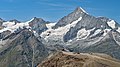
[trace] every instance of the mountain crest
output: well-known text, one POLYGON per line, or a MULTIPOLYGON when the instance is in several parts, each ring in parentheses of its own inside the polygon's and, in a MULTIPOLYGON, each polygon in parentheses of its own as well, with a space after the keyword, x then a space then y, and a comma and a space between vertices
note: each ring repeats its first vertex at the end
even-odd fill
POLYGON ((53 29, 60 27, 66 26, 67 24, 71 24, 73 22, 77 20, 81 17, 82 17, 86 14, 88 13, 84 12, 86 11, 81 8, 82 7, 77 7, 74 11, 66 16, 65 16, 59 20, 55 26, 54 25, 53 29))
POLYGON ((21 22, 15 19, 9 21, 11 22, 15 22, 15 25, 17 23, 21 23, 21 22))
POLYGON ((42 21, 46 21, 41 18, 34 17, 34 20, 42 21))
POLYGON ((75 12, 77 12, 86 13, 86 12, 83 8, 79 7, 78 6, 75 10, 75 12))

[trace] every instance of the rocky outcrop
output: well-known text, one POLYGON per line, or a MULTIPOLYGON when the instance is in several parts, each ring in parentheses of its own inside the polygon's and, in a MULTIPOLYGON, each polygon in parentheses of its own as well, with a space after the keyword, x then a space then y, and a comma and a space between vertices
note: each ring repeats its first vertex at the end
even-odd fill
POLYGON ((2 39, 11 33, 12 32, 8 30, 6 31, 2 31, 4 32, 0 33, 0 39, 2 39))

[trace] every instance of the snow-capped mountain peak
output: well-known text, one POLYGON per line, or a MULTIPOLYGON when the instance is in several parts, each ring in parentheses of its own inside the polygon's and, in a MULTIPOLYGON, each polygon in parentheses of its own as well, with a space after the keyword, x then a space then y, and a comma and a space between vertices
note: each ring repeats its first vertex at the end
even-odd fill
POLYGON ((77 7, 75 10, 75 12, 88 13, 81 7, 77 7))
POLYGON ((59 20, 53 28, 55 29, 56 28, 66 26, 68 24, 72 23, 74 21, 79 19, 79 18, 84 16, 84 14, 88 14, 84 11, 86 10, 81 9, 83 8, 77 7, 75 10, 66 16, 65 16, 59 20))

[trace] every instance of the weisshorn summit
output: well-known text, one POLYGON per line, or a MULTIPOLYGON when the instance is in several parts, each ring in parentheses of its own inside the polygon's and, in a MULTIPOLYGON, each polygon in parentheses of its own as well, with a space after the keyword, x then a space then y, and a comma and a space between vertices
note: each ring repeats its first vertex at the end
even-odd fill
MULTIPOLYGON (((56 23, 46 21, 41 18, 33 17, 30 21, 24 22, 19 21, 15 19, 8 21, 6 21, 0 18, 0 67, 33 67, 37 66, 41 67, 45 67, 47 66, 43 64, 49 64, 50 66, 47 67, 52 67, 51 64, 54 67, 56 67, 54 63, 50 64, 48 59, 47 61, 44 61, 52 55, 53 59, 54 60, 50 59, 51 61, 56 60, 57 57, 63 59, 63 60, 67 59, 63 57, 61 58, 62 55, 59 52, 56 58, 56 55, 54 56, 54 53, 61 51, 66 51, 62 53, 64 54, 66 58, 67 56, 65 55, 69 55, 70 52, 80 53, 90 53, 90 54, 97 53, 102 53, 99 55, 105 58, 106 58, 106 55, 100 55, 103 54, 103 53, 111 56, 110 61, 111 59, 110 63, 108 60, 104 59, 101 60, 106 60, 107 61, 106 66, 108 63, 108 67, 115 67, 113 66, 115 65, 111 66, 112 61, 115 64, 119 65, 120 63, 119 59, 120 61, 120 24, 119 24, 114 20, 104 17, 95 17, 91 15, 81 8, 77 7, 73 12, 62 18, 56 23), (116 59, 112 59, 112 57, 114 58, 116 59), (59 57, 58 55, 60 54, 60 56, 59 57), (68 54, 65 53, 69 52, 68 53, 68 54)), ((93 58, 92 56, 97 57, 91 54, 90 57, 86 57, 89 59, 89 58, 93 58)), ((74 61, 73 57, 70 56, 70 57, 68 56, 70 61, 70 58, 72 58, 74 61)), ((101 58, 96 57, 98 58, 96 59, 91 59, 93 60, 97 60, 101 58)), ((82 61, 76 60, 80 63, 82 63, 82 61)), ((103 61, 101 61, 100 61, 100 65, 105 63, 101 63, 103 61)), ((79 57, 83 56, 81 55, 77 56, 79 57)), ((104 67, 104 65, 103 65, 99 67, 104 67)), ((71 55, 75 57, 73 54, 75 54, 74 53, 71 55)), ((96 66, 90 66, 92 67, 96 67, 96 66)), ((97 64, 97 67, 100 66, 97 64)), ((72 63, 76 64, 75 62, 72 63)), ((76 67, 79 67, 79 63, 78 66, 76 67)), ((87 63, 85 62, 84 62, 85 64, 87 63)), ((66 65, 63 66, 66 67, 66 65)), ((87 55, 89 54, 84 54, 87 55)), ((114 66, 117 67, 119 66, 114 66)))

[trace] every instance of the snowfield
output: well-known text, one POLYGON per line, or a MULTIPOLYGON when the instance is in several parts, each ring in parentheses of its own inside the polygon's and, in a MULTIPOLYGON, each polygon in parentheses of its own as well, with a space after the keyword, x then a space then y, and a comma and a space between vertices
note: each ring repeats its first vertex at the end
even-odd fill
POLYGON ((4 28, 0 30, 0 33, 8 30, 12 32, 12 33, 16 30, 20 28, 24 29, 23 28, 23 27, 30 28, 29 23, 31 21, 27 22, 17 23, 15 25, 15 22, 4 22, 2 26, 4 26, 4 28))
POLYGON ((114 20, 109 21, 107 22, 108 26, 110 26, 113 30, 115 28, 115 24, 116 24, 114 20))
POLYGON ((56 23, 51 23, 46 25, 48 28, 48 30, 44 32, 42 32, 40 36, 46 39, 49 37, 58 36, 58 38, 62 39, 64 35, 68 32, 70 28, 75 26, 79 20, 80 21, 82 18, 81 16, 78 20, 74 21, 70 24, 67 25, 63 27, 59 27, 56 29, 52 29, 52 28, 55 24, 56 23))

